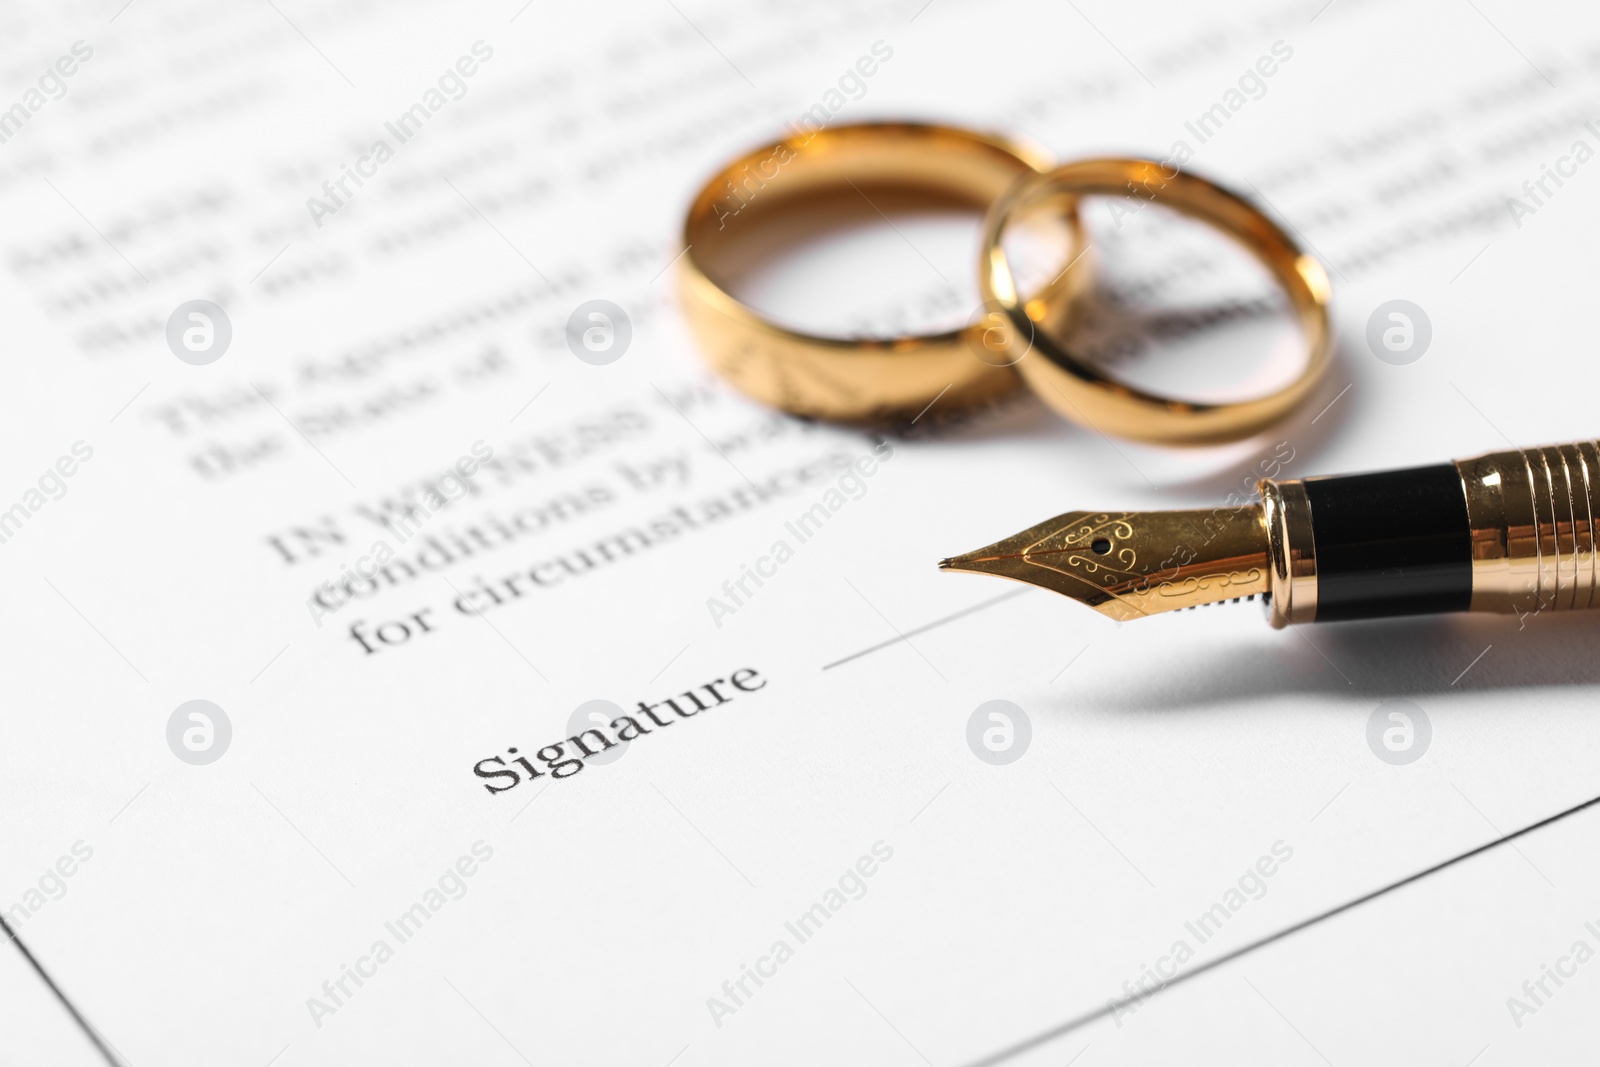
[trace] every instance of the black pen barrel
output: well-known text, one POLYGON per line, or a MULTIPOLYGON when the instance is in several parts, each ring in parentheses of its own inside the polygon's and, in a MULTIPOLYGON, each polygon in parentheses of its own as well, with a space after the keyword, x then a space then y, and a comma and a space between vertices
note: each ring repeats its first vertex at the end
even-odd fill
POLYGON ((1470 527, 1461 478, 1454 464, 1354 475, 1308 478, 1304 488, 1310 503, 1318 569, 1317 622, 1468 610, 1471 602, 1472 578, 1470 527))

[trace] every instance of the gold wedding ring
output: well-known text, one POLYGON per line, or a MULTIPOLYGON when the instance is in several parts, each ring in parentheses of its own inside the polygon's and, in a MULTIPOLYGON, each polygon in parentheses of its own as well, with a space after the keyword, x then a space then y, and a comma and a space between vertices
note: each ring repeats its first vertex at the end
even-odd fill
MULTIPOLYGON (((1079 161, 1021 179, 994 204, 986 219, 979 280, 986 306, 994 307, 1008 322, 1007 336, 1029 338, 1032 347, 1016 366, 1040 398, 1064 416, 1108 434, 1157 443, 1190 445, 1235 441, 1260 432, 1287 415, 1312 393, 1332 360, 1332 342, 1328 305, 1332 290, 1322 263, 1304 252, 1277 225, 1242 198, 1210 182, 1148 160, 1110 158, 1079 161), (1038 299, 1021 299, 1002 242, 1008 223, 1035 209, 1056 206, 1069 209, 1085 196, 1127 197, 1131 193, 1143 201, 1158 203, 1205 222, 1238 241, 1273 273, 1294 306, 1308 354, 1306 365, 1293 383, 1268 395, 1230 403, 1189 402, 1157 395, 1115 380, 1077 357, 1062 344, 1051 325, 1063 316, 1061 309, 1038 299)), ((1064 273, 1077 271, 1076 260, 1064 273)))
POLYGON ((867 196, 861 186, 915 190, 970 203, 982 213, 1020 176, 1039 173, 1051 162, 1041 150, 995 136, 943 126, 906 123, 870 123, 804 130, 739 157, 709 180, 693 200, 685 224, 680 293, 690 329, 711 365, 748 396, 795 414, 849 422, 914 417, 938 398, 942 407, 975 403, 1015 387, 1018 376, 1007 358, 990 354, 983 346, 992 335, 983 322, 962 329, 881 340, 822 336, 779 326, 732 295, 724 282, 730 248, 753 218, 806 208, 805 200, 823 194, 867 196))

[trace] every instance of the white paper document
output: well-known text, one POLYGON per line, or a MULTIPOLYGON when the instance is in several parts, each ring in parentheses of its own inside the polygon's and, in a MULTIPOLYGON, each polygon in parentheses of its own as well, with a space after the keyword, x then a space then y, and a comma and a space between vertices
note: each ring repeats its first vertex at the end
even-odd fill
MULTIPOLYGON (((1257 605, 1224 605, 1121 625, 1042 590, 939 572, 935 563, 1070 509, 1198 507, 1248 498, 1257 480, 1401 467, 1596 435, 1591 263, 1600 206, 1600 22, 1582 5, 1325 3, 624 2, 602 4, 69 0, 0 12, 0 324, 0 533, 6 700, 0 731, 0 916, 20 944, 0 946, 0 1064, 752 1064, 1535 1063, 1588 1059, 1600 979, 1600 806, 1493 844, 1600 794, 1596 618, 1445 616, 1271 630, 1257 605), (873 430, 798 420, 743 398, 706 369, 676 302, 683 210, 718 166, 808 116, 813 125, 904 118, 989 129, 1036 142, 1058 157, 1148 155, 1238 189, 1323 259, 1334 282, 1338 356, 1318 398, 1261 438, 1179 451, 1129 443, 1062 420, 1023 390, 971 413, 933 405, 912 423, 873 430), (1409 359, 1381 359, 1385 304, 1418 308, 1409 359)), ((1106 201, 1086 208, 1117 313, 1164 304, 1167 327, 1103 357, 1196 394, 1266 383, 1295 351, 1272 286, 1205 230, 1106 201)), ((885 334, 963 322, 976 305, 977 218, 932 212, 796 240, 753 270, 746 296, 778 318, 822 330, 885 334)))

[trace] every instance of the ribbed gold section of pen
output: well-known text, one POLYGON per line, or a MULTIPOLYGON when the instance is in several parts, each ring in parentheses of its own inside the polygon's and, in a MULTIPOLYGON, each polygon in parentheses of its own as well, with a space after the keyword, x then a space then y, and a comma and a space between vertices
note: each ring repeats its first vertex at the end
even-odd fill
POLYGON ((1462 476, 1471 533, 1472 581, 1471 610, 1523 613, 1600 607, 1600 556, 1597 523, 1600 519, 1600 443, 1586 442, 1493 453, 1455 463, 1462 476))

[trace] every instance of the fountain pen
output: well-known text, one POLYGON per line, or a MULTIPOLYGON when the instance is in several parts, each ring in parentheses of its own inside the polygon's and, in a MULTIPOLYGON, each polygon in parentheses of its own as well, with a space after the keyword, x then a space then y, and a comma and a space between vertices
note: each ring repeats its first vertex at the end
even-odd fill
POLYGON ((1068 512, 978 550, 940 561, 940 569, 993 574, 1054 590, 1119 621, 1214 603, 1262 598, 1273 626, 1467 610, 1517 613, 1600 607, 1600 442, 1588 442, 1499 452, 1435 466, 1364 474, 1259 481, 1260 501, 1240 506, 1149 512, 1068 512))

